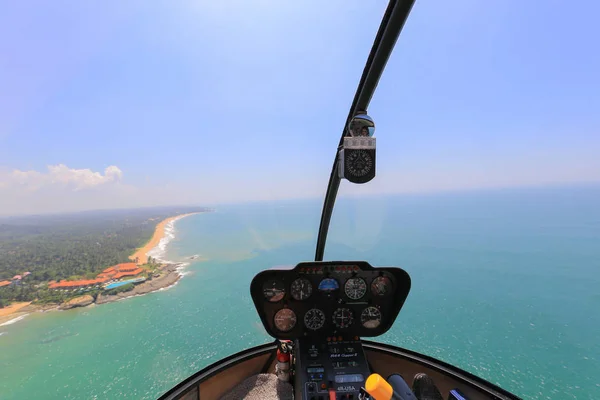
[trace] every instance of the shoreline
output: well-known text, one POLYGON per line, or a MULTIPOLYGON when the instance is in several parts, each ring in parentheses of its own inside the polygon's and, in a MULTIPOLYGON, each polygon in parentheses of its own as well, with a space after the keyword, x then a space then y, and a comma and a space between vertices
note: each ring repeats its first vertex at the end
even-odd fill
POLYGON ((16 313, 20 310, 30 305, 31 304, 30 300, 29 302, 15 302, 3 308, 0 308, 0 318, 16 313))
POLYGON ((67 306, 66 303, 58 304, 32 304, 29 302, 24 306, 0 316, 0 327, 10 325, 20 321, 30 314, 39 312, 64 311, 74 308, 84 308, 95 305, 100 305, 122 300, 127 298, 140 296, 172 287, 180 280, 183 274, 178 270, 186 264, 180 263, 164 263, 162 269, 160 276, 144 282, 136 286, 131 290, 127 292, 122 292, 115 295, 106 295, 98 294, 96 299, 89 295, 84 294, 73 298, 69 301, 77 303, 77 300, 89 296, 88 301, 84 304, 67 306))
POLYGON ((151 239, 143 246, 135 251, 129 258, 130 260, 134 261, 138 258, 137 264, 139 265, 146 264, 148 259, 148 253, 158 248, 163 240, 166 239, 167 233, 167 229, 168 225, 173 223, 178 220, 191 215, 197 214, 199 213, 196 212, 183 214, 167 218, 158 223, 156 227, 153 235, 151 239))
POLYGON ((126 292, 122 292, 115 295, 105 295, 99 294, 94 304, 99 305, 121 300, 127 298, 147 294, 174 285, 182 276, 178 270, 183 265, 180 263, 169 263, 162 268, 164 273, 160 276, 144 282, 136 286, 131 290, 126 292))
MULTIPOLYGON (((175 285, 184 274, 180 270, 189 263, 177 263, 160 260, 162 265, 160 276, 159 276, 135 286, 132 290, 114 295, 104 295, 100 294, 91 302, 81 307, 88 307, 91 305, 104 304, 142 295, 169 288, 175 285)), ((14 303, 7 307, 0 309, 0 327, 13 324, 23 319, 31 313, 65 310, 73 308, 79 308, 79 306, 64 308, 64 304, 32 304, 32 302, 21 302, 14 303)), ((133 260, 138 256, 138 265, 147 263, 149 252, 159 250, 162 241, 163 247, 168 243, 167 232, 168 228, 172 228, 174 222, 178 220, 191 215, 198 214, 197 212, 177 215, 167 218, 158 223, 152 237, 148 243, 134 252, 128 259, 133 260)), ((78 299, 86 296, 85 294, 72 299, 78 299)))
POLYGON ((13 324, 23 319, 27 316, 32 313, 39 312, 45 312, 49 311, 58 310, 59 306, 58 304, 45 304, 41 305, 29 303, 27 306, 23 307, 19 310, 11 313, 0 316, 0 327, 13 324))

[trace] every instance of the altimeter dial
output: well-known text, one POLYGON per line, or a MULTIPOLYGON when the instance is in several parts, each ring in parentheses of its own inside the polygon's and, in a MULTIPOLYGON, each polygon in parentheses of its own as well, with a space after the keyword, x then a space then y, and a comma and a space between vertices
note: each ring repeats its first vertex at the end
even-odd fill
POLYGON ((367 175, 371 170, 373 166, 373 158, 367 151, 363 150, 352 150, 348 156, 346 160, 348 172, 354 176, 361 177, 367 175))
POLYGON ((362 298, 365 294, 367 290, 367 285, 363 278, 355 277, 353 278, 349 278, 346 282, 344 286, 344 290, 347 297, 353 300, 358 300, 362 298))
POLYGON ((325 322, 325 316, 324 312, 317 308, 313 308, 306 312, 304 319, 304 323, 307 328, 311 330, 317 330, 323 327, 325 322))

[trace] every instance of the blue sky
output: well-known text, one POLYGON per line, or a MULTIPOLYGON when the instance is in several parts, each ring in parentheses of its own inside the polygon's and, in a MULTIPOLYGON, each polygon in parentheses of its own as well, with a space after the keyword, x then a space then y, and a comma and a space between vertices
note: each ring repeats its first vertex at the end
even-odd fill
MULTIPOLYGON (((100 2, 50 1, 10 2, 3 7, 0 22, 0 214, 189 203, 197 204, 323 195, 341 130, 386 4, 382 1, 305 1, 299 2, 230 0, 226 1, 158 1, 100 2)), ((342 193, 414 192, 600 181, 600 52, 596 51, 600 28, 595 20, 600 8, 596 2, 522 1, 461 0, 450 5, 443 1, 417 1, 368 111, 377 123, 378 177, 372 183, 358 187, 343 184, 342 193)))

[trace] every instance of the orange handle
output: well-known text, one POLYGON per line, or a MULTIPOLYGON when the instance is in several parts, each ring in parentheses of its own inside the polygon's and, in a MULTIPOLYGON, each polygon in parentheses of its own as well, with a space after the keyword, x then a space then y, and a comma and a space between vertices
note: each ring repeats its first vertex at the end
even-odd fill
POLYGON ((391 400, 394 394, 392 386, 382 377, 378 374, 371 374, 368 378, 365 384, 365 390, 376 400, 391 400))

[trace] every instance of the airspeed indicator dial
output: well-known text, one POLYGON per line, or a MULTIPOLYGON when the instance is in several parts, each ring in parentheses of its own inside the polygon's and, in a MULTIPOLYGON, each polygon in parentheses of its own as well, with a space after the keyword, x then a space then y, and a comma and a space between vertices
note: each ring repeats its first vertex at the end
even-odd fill
POLYGON ((291 287, 291 294, 294 299, 300 301, 306 300, 311 296, 312 292, 312 284, 308 279, 304 278, 298 278, 292 282, 291 287))
POLYGON ((323 327, 325 320, 325 314, 320 309, 314 308, 306 312, 304 318, 304 322, 306 327, 311 330, 317 330, 323 327))
POLYGON ((367 288, 366 282, 361 278, 355 277, 347 280, 344 286, 344 290, 347 297, 353 300, 359 300, 365 295, 367 288))

